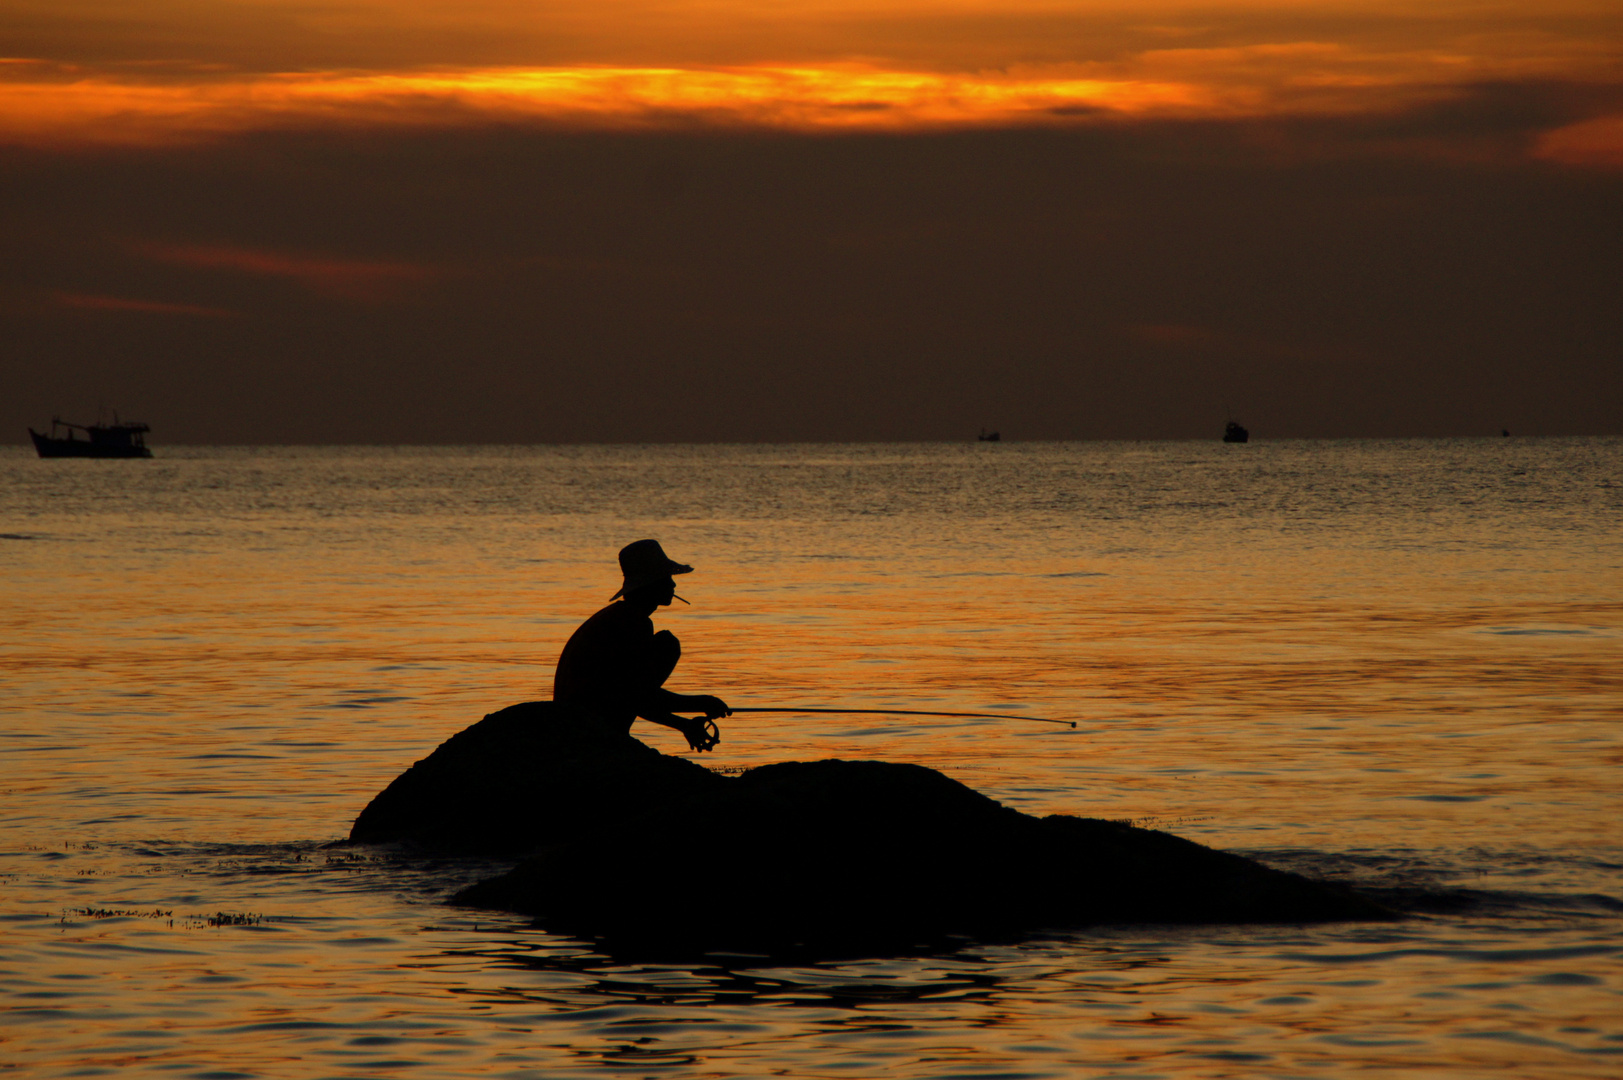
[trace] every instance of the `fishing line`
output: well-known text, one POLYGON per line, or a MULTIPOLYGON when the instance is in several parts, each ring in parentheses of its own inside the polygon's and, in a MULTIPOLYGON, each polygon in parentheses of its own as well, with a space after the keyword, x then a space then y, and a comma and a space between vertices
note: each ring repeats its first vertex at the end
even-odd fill
POLYGON ((1020 715, 967 712, 950 712, 892 709, 864 709, 809 707, 737 707, 730 710, 734 713, 807 713, 840 714, 895 715, 1035 721, 1052 724, 1067 725, 1073 730, 1078 726, 1075 721, 1020 715))

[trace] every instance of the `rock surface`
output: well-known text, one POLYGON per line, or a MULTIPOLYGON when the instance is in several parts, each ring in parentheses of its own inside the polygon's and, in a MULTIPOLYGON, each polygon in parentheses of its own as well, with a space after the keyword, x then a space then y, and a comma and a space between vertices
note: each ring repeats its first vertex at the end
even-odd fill
POLYGON ((374 797, 353 824, 349 839, 353 843, 404 842, 437 852, 480 855, 517 855, 670 806, 674 802, 724 788, 729 780, 689 760, 665 755, 629 736, 610 736, 594 732, 565 708, 548 701, 518 704, 490 715, 442 743, 429 757, 417 762, 374 797))
POLYGON ((548 929, 594 937, 614 947, 671 951, 726 949, 776 953, 856 952, 928 944, 952 935, 1003 936, 1038 928, 1110 923, 1218 923, 1307 922, 1391 917, 1382 907, 1352 893, 1166 834, 1114 822, 1057 815, 1039 819, 1010 809, 933 770, 916 765, 842 760, 779 763, 729 778, 630 740, 571 735, 568 715, 549 703, 532 703, 497 712, 448 741, 379 794, 356 821, 352 841, 407 840, 442 851, 534 854, 512 871, 464 890, 453 903, 537 915, 548 929))

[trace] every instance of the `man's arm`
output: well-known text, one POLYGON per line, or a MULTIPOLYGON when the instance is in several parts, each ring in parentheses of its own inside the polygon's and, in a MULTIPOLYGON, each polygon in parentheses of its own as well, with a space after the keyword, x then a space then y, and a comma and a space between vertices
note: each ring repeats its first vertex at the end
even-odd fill
POLYGON ((721 698, 710 695, 683 695, 661 688, 655 693, 659 700, 657 707, 667 712, 703 712, 708 719, 716 719, 731 715, 731 710, 721 698))
POLYGON ((688 740, 691 748, 701 752, 711 749, 720 739, 719 731, 713 720, 730 715, 731 711, 720 698, 710 695, 683 695, 659 688, 637 715, 643 719, 679 730, 688 740), (702 719, 677 716, 677 712, 701 712, 705 714, 702 719))

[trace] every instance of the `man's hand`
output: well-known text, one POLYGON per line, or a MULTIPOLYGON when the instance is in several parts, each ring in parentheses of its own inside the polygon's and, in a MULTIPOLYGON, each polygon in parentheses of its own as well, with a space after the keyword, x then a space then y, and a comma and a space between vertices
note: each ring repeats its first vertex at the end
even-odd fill
POLYGON ((712 749, 720 740, 719 728, 710 718, 692 721, 682 729, 693 751, 702 752, 712 749))
POLYGON ((713 720, 731 715, 731 710, 721 698, 710 695, 696 695, 692 698, 695 708, 704 711, 708 720, 713 720))

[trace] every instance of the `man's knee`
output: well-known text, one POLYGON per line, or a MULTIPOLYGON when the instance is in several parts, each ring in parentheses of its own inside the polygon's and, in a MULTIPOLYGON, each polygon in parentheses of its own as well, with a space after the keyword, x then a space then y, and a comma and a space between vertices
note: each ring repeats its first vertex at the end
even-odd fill
POLYGON ((678 663, 681 655, 680 641, 668 630, 662 630, 653 635, 650 657, 656 686, 662 686, 670 677, 678 663))

